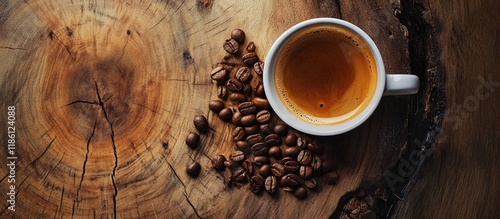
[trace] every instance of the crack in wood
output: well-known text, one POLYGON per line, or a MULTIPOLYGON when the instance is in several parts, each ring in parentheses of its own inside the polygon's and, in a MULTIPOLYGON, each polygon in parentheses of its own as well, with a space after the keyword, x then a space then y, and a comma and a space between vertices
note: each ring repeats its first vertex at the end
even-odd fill
POLYGON ((76 61, 76 57, 74 57, 69 48, 67 45, 65 45, 53 31, 49 29, 50 32, 48 33, 53 33, 48 35, 53 37, 51 37, 51 40, 55 38, 65 49, 68 53, 70 57, 71 57, 73 61, 76 61))
POLYGON ((187 193, 183 193, 183 194, 186 199, 186 200, 188 203, 192 208, 194 212, 198 218, 203 218, 199 215, 198 211, 190 200, 186 194, 187 193))
POLYGON ((166 158, 165 156, 165 159, 167 164, 174 174, 175 178, 181 183, 184 189, 186 189, 186 186, 183 181, 182 181, 177 173, 173 167, 170 163, 166 158))

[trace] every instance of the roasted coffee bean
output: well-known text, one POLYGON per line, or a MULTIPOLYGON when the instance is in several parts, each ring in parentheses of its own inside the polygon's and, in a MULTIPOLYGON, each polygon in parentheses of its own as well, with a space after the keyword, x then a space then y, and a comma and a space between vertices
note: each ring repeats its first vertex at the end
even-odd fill
POLYGON ((241 112, 238 111, 234 113, 231 119, 231 123, 236 126, 241 126, 241 119, 243 115, 241 112))
POLYGON ((267 110, 262 110, 258 112, 256 116, 257 122, 262 123, 260 124, 268 123, 271 119, 271 113, 267 110))
POLYGON ((246 48, 247 51, 250 52, 254 52, 256 48, 255 43, 253 42, 249 42, 246 48))
POLYGON ((301 165, 303 166, 300 166, 299 170, 299 174, 303 179, 307 179, 311 177, 313 172, 313 170, 312 166, 306 165, 308 166, 301 165))
POLYGON ((241 140, 236 142, 236 146, 238 149, 243 151, 249 149, 250 147, 249 143, 245 141, 241 140))
POLYGON ((308 150, 301 150, 297 156, 297 162, 302 165, 309 165, 311 162, 313 158, 313 157, 312 153, 308 150))
POLYGON ((225 79, 227 75, 227 73, 226 69, 222 66, 218 66, 212 70, 211 74, 210 74, 212 79, 219 82, 225 79))
POLYGON ((252 86, 250 84, 246 83, 245 84, 244 82, 243 87, 241 92, 245 95, 249 97, 253 96, 252 95, 252 86))
POLYGON ((263 177, 256 175, 251 177, 250 188, 251 192, 255 193, 256 194, 260 193, 263 189, 265 181, 263 177))
POLYGON ((255 62, 253 68, 254 66, 254 70, 258 75, 262 75, 263 73, 264 63, 260 61, 256 61, 258 62, 255 62))
POLYGON ((226 122, 230 121, 233 115, 233 112, 231 108, 226 108, 222 109, 218 114, 218 116, 222 121, 226 122))
POLYGON ((235 169, 234 174, 233 172, 234 181, 237 182, 241 183, 246 181, 247 177, 247 172, 241 167, 237 167, 239 168, 235 169))
POLYGON ((281 176, 285 175, 285 168, 282 164, 278 163, 273 163, 271 166, 271 172, 274 176, 279 177, 283 177, 281 176))
POLYGON ((232 184, 233 176, 233 175, 230 169, 229 168, 225 168, 222 173, 224 181, 223 181, 225 185, 230 185, 232 184))
POLYGON ((303 185, 304 181, 301 177, 295 174, 291 173, 284 175, 282 178, 284 182, 284 186, 296 187, 299 186, 303 185))
POLYGON ((268 157, 266 156, 254 156, 252 160, 254 164, 258 165, 259 166, 263 166, 261 165, 268 164, 270 162, 268 157))
POLYGON ((269 101, 266 99, 258 97, 254 97, 251 102, 259 109, 269 109, 270 107, 269 101))
POLYGON ((315 190, 317 187, 317 180, 314 178, 310 178, 312 179, 306 180, 304 181, 304 185, 308 188, 312 190, 315 190))
POLYGON ((218 113, 219 112, 223 109, 225 108, 225 103, 220 100, 211 100, 209 103, 209 109, 213 111, 214 112, 218 113))
POLYGON ((234 29, 233 31, 232 29, 231 35, 231 39, 235 39, 234 40, 239 43, 243 43, 245 39, 245 32, 243 30, 239 29, 234 29))
POLYGON ((243 84, 235 78, 232 78, 228 80, 226 84, 227 89, 233 92, 238 92, 242 91, 243 87, 243 84))
POLYGON ((319 145, 313 143, 310 143, 307 145, 307 149, 316 154, 320 154, 323 150, 323 148, 319 145))
POLYGON ((266 98, 266 96, 263 84, 261 83, 260 83, 256 86, 255 91, 255 96, 263 98, 266 98))
POLYGON ((271 165, 269 164, 263 164, 259 169, 259 174, 264 177, 266 177, 270 175, 271 175, 271 165))
POLYGON ((222 85, 219 85, 217 88, 217 96, 220 98, 225 99, 227 95, 227 90, 226 86, 222 85))
POLYGON ((239 48, 238 42, 236 40, 232 39, 226 39, 223 45, 224 50, 229 53, 232 54, 234 54, 238 52, 239 48))
POLYGON ((282 164, 283 166, 284 163, 291 160, 296 160, 294 158, 290 157, 286 156, 288 157, 284 157, 279 161, 281 165, 282 164))
POLYGON ((236 92, 232 92, 229 96, 229 100, 233 101, 234 102, 239 102, 239 103, 247 101, 247 96, 244 95, 246 94, 236 92))
POLYGON ((194 161, 194 162, 188 165, 186 169, 186 171, 192 178, 193 176, 193 178, 198 176, 200 172, 201 168, 200 164, 198 162, 194 161))
POLYGON ((235 162, 239 162, 237 163, 244 161, 245 159, 245 154, 241 151, 235 151, 233 152, 232 152, 229 158, 231 158, 229 159, 235 162))
POLYGON ((297 173, 299 171, 300 165, 297 161, 293 160, 290 160, 283 163, 284 168, 285 166, 285 171, 289 173, 297 173))
POLYGON ((273 130, 274 132, 275 133, 281 136, 283 136, 287 135, 288 131, 288 126, 283 124, 279 124, 275 126, 273 130))
POLYGON ((274 176, 268 176, 265 181, 265 189, 268 193, 273 194, 277 191, 278 185, 278 181, 276 177, 274 176))
POLYGON ((242 56, 242 60, 244 64, 251 66, 258 61, 259 61, 259 58, 255 52, 249 52, 247 53, 242 56))
POLYGON ((322 167, 323 163, 320 157, 316 156, 313 156, 311 163, 311 165, 313 168, 313 172, 317 173, 320 172, 321 172, 322 167))
POLYGON ((290 186, 285 186, 283 185, 283 181, 284 181, 282 177, 279 181, 280 187, 283 187, 282 190, 287 192, 291 192, 295 191, 295 188, 289 187, 290 186))
POLYGON ((243 127, 239 127, 239 126, 235 128, 232 133, 233 139, 233 140, 238 141, 243 140, 245 135, 245 131, 244 131, 243 127))
POLYGON ((222 155, 218 155, 214 157, 213 157, 211 161, 214 168, 215 169, 219 171, 224 170, 225 168, 224 161, 226 161, 226 158, 222 155))
POLYGON ((273 129, 274 127, 273 123, 268 123, 260 125, 260 129, 262 134, 266 136, 273 133, 273 129))
POLYGON ((294 133, 290 133, 286 136, 285 140, 285 144, 288 146, 295 146, 297 142, 297 137, 294 133))
POLYGON ((297 145, 299 148, 305 150, 303 149, 307 149, 307 145, 308 143, 307 139, 306 139, 302 137, 301 137, 297 139, 297 145))
POLYGON ((268 153, 271 156, 277 159, 278 159, 282 158, 283 154, 282 156, 282 151, 280 146, 273 146, 269 148, 268 153))
POLYGON ((190 132, 187 136, 185 141, 186 143, 189 147, 194 149, 195 148, 198 146, 200 139, 200 135, 194 132, 190 132))
POLYGON ((268 134, 270 135, 266 136, 264 140, 267 145, 270 146, 276 146, 281 145, 281 140, 280 136, 279 136, 276 134, 268 134))
POLYGON ((245 169, 246 173, 247 171, 247 175, 251 176, 253 173, 253 163, 251 161, 247 160, 245 160, 242 164, 242 168, 245 169))
POLYGON ((294 157, 292 158, 298 157, 296 156, 300 153, 300 149, 296 146, 291 146, 293 147, 289 147, 285 148, 284 152, 284 156, 289 157, 294 157))
POLYGON ((240 67, 236 73, 235 78, 241 82, 247 82, 250 78, 251 80, 251 72, 249 68, 247 67, 240 67))
POLYGON ((326 183, 330 185, 334 185, 337 184, 339 177, 339 175, 335 172, 329 172, 328 174, 327 172, 324 176, 326 183))
POLYGON ((267 155, 268 151, 268 149, 265 143, 262 142, 258 142, 260 143, 257 143, 252 146, 251 147, 252 154, 256 155, 257 156, 267 155))
POLYGON ((246 134, 249 135, 258 134, 260 131, 260 129, 258 125, 254 125, 250 126, 244 127, 246 134))
POLYGON ((240 103, 238 106, 239 111, 244 115, 248 115, 254 113, 257 109, 257 107, 253 104, 255 103, 249 102, 242 102, 244 103, 240 103))
POLYGON ((200 132, 205 133, 208 129, 208 122, 205 116, 201 115, 196 115, 193 120, 194 125, 196 129, 200 132))
POLYGON ((254 114, 248 114, 250 115, 246 115, 241 118, 241 124, 246 127, 254 125, 257 122, 256 117, 254 114))
POLYGON ((304 188, 304 187, 300 187, 296 189, 293 193, 293 194, 296 198, 303 199, 307 196, 307 189, 304 188))
POLYGON ((263 142, 264 138, 261 134, 252 134, 254 135, 249 135, 246 139, 247 142, 252 146, 256 144, 256 143, 263 142))

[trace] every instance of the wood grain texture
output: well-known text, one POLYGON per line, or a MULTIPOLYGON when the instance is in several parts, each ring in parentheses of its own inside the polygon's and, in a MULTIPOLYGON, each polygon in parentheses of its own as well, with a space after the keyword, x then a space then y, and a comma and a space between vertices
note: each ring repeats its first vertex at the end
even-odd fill
MULTIPOLYGON (((386 97, 369 121, 356 130, 336 137, 310 138, 327 147, 323 159, 342 176, 337 186, 323 186, 319 192, 312 192, 306 200, 299 200, 282 191, 277 197, 253 195, 247 188, 225 188, 221 175, 211 169, 208 158, 217 154, 228 154, 235 149, 230 136, 232 126, 222 123, 207 107, 208 101, 216 98, 215 87, 208 74, 224 54, 222 43, 236 27, 245 29, 248 40, 256 42, 258 55, 263 59, 274 41, 284 30, 305 19, 323 16, 341 17, 364 28, 380 48, 388 73, 411 73, 406 29, 393 14, 398 2, 380 1, 361 2, 341 1, 248 1, 235 3, 222 1, 84 1, 4 1, 0 10, 0 89, 3 96, 1 104, 2 110, 13 104, 17 110, 17 133, 16 212, 8 211, 6 201, 0 205, 2 217, 142 217, 239 217, 262 218, 276 217, 289 218, 323 218, 331 216, 343 195, 360 187, 380 182, 385 171, 392 167, 406 147, 408 139, 408 119, 416 112, 409 106, 416 97, 386 97), (193 151, 184 144, 184 137, 193 130, 192 119, 197 113, 208 117, 212 131, 202 137, 201 147, 193 151), (194 160, 201 162, 202 171, 198 179, 191 179, 185 172, 185 166, 194 160)), ((2 194, 6 194, 8 169, 0 168, 2 194)), ((0 166, 6 167, 6 150, 0 151, 0 166)), ((0 117, 1 124, 6 124, 6 117, 0 117)), ((2 143, 8 138, 2 133, 2 143)))

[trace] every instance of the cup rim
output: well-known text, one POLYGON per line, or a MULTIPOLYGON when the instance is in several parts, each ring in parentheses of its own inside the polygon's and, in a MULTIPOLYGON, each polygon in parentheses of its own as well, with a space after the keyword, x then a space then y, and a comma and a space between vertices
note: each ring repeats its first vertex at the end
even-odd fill
POLYGON ((386 81, 385 70, 382 58, 379 50, 374 42, 367 33, 355 25, 347 21, 335 18, 315 18, 303 21, 293 26, 280 35, 273 44, 266 57, 263 75, 263 85, 268 100, 272 108, 281 120, 296 130, 313 135, 320 136, 331 136, 341 134, 349 131, 357 127, 368 119, 375 110, 383 95, 386 81), (330 124, 322 125, 309 123, 299 118, 289 111, 283 103, 278 95, 274 82, 274 70, 277 57, 285 43, 293 36, 299 32, 309 27, 318 25, 329 25, 340 26, 359 36, 368 46, 375 60, 377 76, 377 85, 375 91, 371 100, 367 107, 357 116, 345 122, 338 124, 330 124))

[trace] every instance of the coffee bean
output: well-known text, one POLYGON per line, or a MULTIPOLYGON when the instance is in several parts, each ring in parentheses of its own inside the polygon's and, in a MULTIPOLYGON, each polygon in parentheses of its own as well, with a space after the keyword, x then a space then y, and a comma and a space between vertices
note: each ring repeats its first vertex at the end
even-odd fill
POLYGON ((236 73, 235 78, 241 82, 247 82, 251 77, 251 73, 249 68, 247 67, 240 67, 236 73))
POLYGON ((301 137, 297 139, 297 145, 299 148, 305 150, 303 149, 307 149, 307 145, 308 143, 307 139, 306 139, 302 137, 301 137))
POLYGON ((264 186, 266 191, 271 194, 274 194, 277 190, 278 185, 278 181, 276 177, 274 176, 268 176, 265 181, 265 186, 264 186))
POLYGON ((249 135, 246 139, 246 140, 251 146, 255 145, 255 144, 263 141, 264 139, 264 137, 260 134, 252 134, 254 135, 249 135))
POLYGON ((308 166, 301 165, 303 166, 300 166, 299 170, 299 174, 303 179, 307 179, 311 177, 313 172, 313 170, 312 166, 306 165, 308 166))
POLYGON ((251 102, 259 109, 269 109, 270 107, 270 105, 267 99, 262 98, 258 97, 254 97, 251 102))
POLYGON ((273 157, 277 159, 278 159, 282 158, 283 154, 282 156, 282 151, 280 146, 272 146, 274 147, 270 147, 268 151, 268 154, 273 157))
POLYGON ((234 113, 231 119, 231 123, 236 126, 241 126, 241 119, 243 115, 241 112, 238 111, 234 113))
POLYGON ((232 30, 231 34, 231 38, 235 40, 235 41, 239 43, 243 43, 245 39, 245 32, 243 30, 239 29, 236 29, 232 30))
POLYGON ((261 83, 260 83, 256 86, 255 91, 255 96, 263 98, 266 98, 266 96, 263 84, 261 83))
POLYGON ((249 42, 246 48, 247 51, 250 52, 254 52, 256 48, 255 43, 253 42, 249 42))
POLYGON ((243 128, 238 126, 238 127, 235 128, 232 133, 233 139, 234 141, 238 141, 243 140, 244 136, 245 136, 245 132, 243 128))
POLYGON ((268 164, 270 162, 268 157, 266 156, 254 156, 252 160, 254 164, 258 165, 259 166, 263 166, 261 165, 268 164))
POLYGON ((238 52, 239 48, 238 42, 236 40, 232 39, 226 39, 223 45, 224 50, 229 53, 232 54, 234 54, 238 52))
POLYGON ((261 142, 260 142, 258 143, 257 143, 252 146, 251 147, 252 154, 257 155, 255 156, 260 156, 267 155, 268 151, 268 149, 265 143, 261 142))
POLYGON ((296 189, 293 193, 293 194, 296 198, 303 199, 307 196, 307 191, 304 187, 300 187, 296 189))
POLYGON ((325 180, 329 185, 333 185, 337 184, 339 177, 339 175, 335 172, 330 172, 324 175, 325 180))
POLYGON ((280 160, 280 164, 282 164, 282 166, 285 162, 290 161, 295 159, 291 157, 286 156, 288 157, 284 157, 280 160))
POLYGON ((313 168, 313 172, 317 173, 321 172, 322 167, 323 163, 320 157, 316 156, 313 156, 311 163, 311 165, 313 168))
POLYGON ((289 147, 285 148, 284 152, 284 156, 290 157, 294 157, 295 158, 300 153, 300 149, 296 146, 291 146, 293 147, 289 147))
POLYGON ((266 136, 264 140, 267 145, 270 146, 276 146, 281 145, 281 140, 280 136, 279 136, 276 134, 268 134, 270 135, 266 136))
POLYGON ((245 170, 249 176, 253 174, 253 163, 251 161, 247 160, 245 160, 242 164, 242 168, 245 169, 245 170))
POLYGON ((194 125, 196 129, 200 132, 205 133, 208 129, 208 122, 205 116, 201 115, 196 115, 193 120, 194 125))
POLYGON ((250 115, 246 115, 241 118, 241 124, 246 127, 254 125, 257 122, 256 117, 254 114, 248 114, 250 115))
POLYGON ((242 90, 243 86, 243 84, 235 78, 232 78, 228 80, 226 84, 227 89, 233 92, 238 92, 242 90))
POLYGON ((247 53, 242 56, 242 60, 244 64, 249 65, 254 65, 254 63, 256 63, 259 59, 259 58, 255 52, 249 52, 247 53))
POLYGON ((260 124, 268 123, 271 119, 271 113, 267 110, 262 110, 258 112, 256 116, 257 122, 262 123, 260 124))
POLYGON ((268 123, 260 125, 260 129, 262 134, 267 136, 268 135, 273 133, 273 129, 274 127, 273 123, 268 123))
POLYGON ((229 99, 234 102, 243 102, 247 101, 247 96, 246 98, 245 94, 236 92, 232 92, 229 96, 229 99))
POLYGON ((218 117, 223 121, 226 122, 230 121, 233 115, 233 112, 231 108, 227 108, 227 107, 223 109, 218 113, 218 117))
POLYGON ((226 69, 222 66, 218 66, 212 70, 211 74, 210 74, 212 79, 218 82, 224 80, 226 78, 227 74, 227 73, 226 69))
POLYGON ((286 136, 285 140, 285 144, 288 146, 295 146, 297 142, 297 137, 294 133, 290 133, 286 136))
POLYGON ((185 141, 186 143, 189 147, 194 149, 195 148, 198 146, 200 139, 200 138, 199 134, 192 132, 190 132, 187 136, 185 141))
POLYGON ((226 158, 222 155, 218 155, 214 157, 213 157, 211 161, 214 168, 215 169, 219 171, 224 170, 225 168, 224 161, 226 161, 226 158))
POLYGON ((255 62, 253 68, 254 66, 254 70, 258 75, 262 75, 263 73, 264 63, 260 61, 256 61, 258 62, 255 62))
POLYGON ((230 168, 230 169, 236 166, 236 163, 234 161, 230 160, 226 160, 225 162, 224 160, 224 165, 226 168, 230 168))
POLYGON ((244 103, 240 103, 238 106, 239 111, 244 115, 246 115, 251 114, 255 112, 257 108, 254 104, 255 103, 249 102, 242 102, 244 103))
POLYGON ((279 177, 283 177, 281 176, 285 175, 285 168, 282 164, 278 163, 273 163, 271 166, 271 172, 274 176, 279 177))
POLYGON ((313 157, 312 153, 308 150, 301 150, 297 156, 297 162, 301 164, 302 165, 309 165, 311 162, 313 158, 313 157))
POLYGON ((259 174, 264 177, 266 177, 270 175, 271 175, 271 165, 266 163, 267 164, 263 164, 259 169, 259 174))
POLYGON ((275 126, 273 130, 274 132, 275 133, 281 136, 283 136, 287 135, 288 131, 288 126, 283 124, 279 124, 275 126))
POLYGON ((260 193, 263 189, 265 181, 263 177, 256 175, 258 176, 253 176, 251 177, 250 188, 251 192, 255 193, 256 194, 260 193))
POLYGON ((245 131, 246 134, 249 135, 258 134, 260 131, 260 129, 258 125, 251 125, 253 126, 248 126, 244 127, 245 131))
POLYGON ((245 95, 249 97, 253 96, 252 95, 252 88, 251 84, 245 83, 244 82, 243 87, 241 92, 245 95))
POLYGON ((323 152, 323 147, 319 145, 313 143, 309 143, 307 146, 307 149, 316 154, 321 154, 322 150, 323 152))
POLYGON ((233 184, 232 183, 233 177, 233 175, 230 169, 229 168, 225 168, 222 173, 224 181, 224 184, 229 185, 233 184))
POLYGON ((230 156, 230 160, 234 161, 235 162, 239 162, 237 163, 244 161, 245 159, 245 154, 241 151, 236 151, 232 152, 230 156))
POLYGON ((291 173, 287 174, 282 177, 284 182, 284 186, 285 186, 295 187, 303 185, 304 181, 301 177, 295 174, 291 173))
POLYGON ((213 111, 214 112, 218 113, 219 112, 223 109, 224 109, 225 105, 221 100, 211 100, 209 103, 209 109, 213 111))
POLYGON ((293 160, 288 161, 284 162, 283 166, 285 167, 285 171, 289 173, 297 173, 299 171, 300 165, 297 161, 293 160))
POLYGON ((198 162, 194 161, 194 162, 188 165, 186 169, 186 171, 192 178, 193 176, 193 178, 198 176, 200 172, 201 168, 200 164, 198 162))
POLYGON ((238 149, 243 151, 249 148, 250 146, 248 142, 241 140, 236 142, 236 146, 238 149))
POLYGON ((237 182, 241 183, 246 181, 247 177, 247 172, 242 167, 238 167, 237 170, 236 168, 233 174, 234 181, 237 182))
POLYGON ((317 180, 314 178, 310 178, 312 179, 306 180, 304 181, 304 185, 308 188, 312 190, 315 190, 317 187, 317 180))
POLYGON ((219 85, 217 88, 217 96, 220 98, 225 99, 227 95, 227 90, 226 86, 222 85, 219 85))

